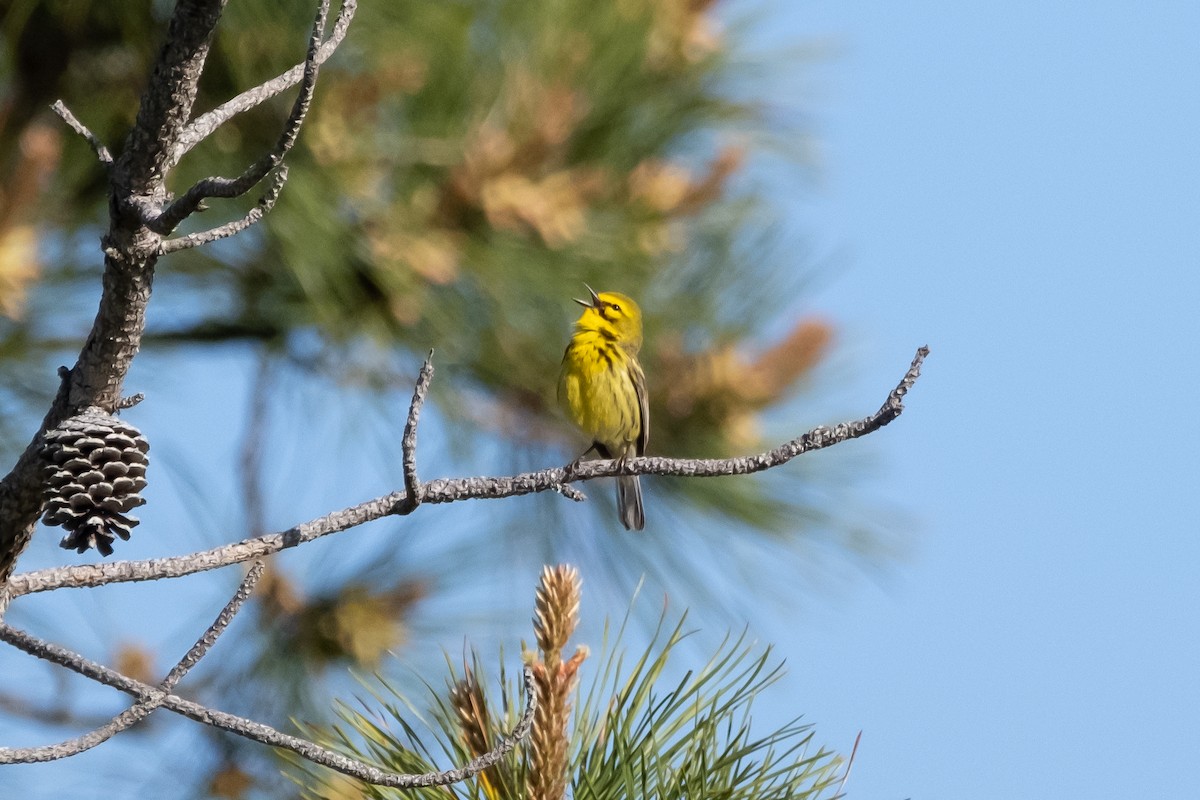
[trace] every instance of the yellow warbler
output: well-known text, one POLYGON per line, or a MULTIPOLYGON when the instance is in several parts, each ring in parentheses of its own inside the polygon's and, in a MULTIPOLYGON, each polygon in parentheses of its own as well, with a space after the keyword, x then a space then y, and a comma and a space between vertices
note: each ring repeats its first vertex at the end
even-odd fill
MULTIPOLYGON (((558 388, 558 400, 567 415, 593 442, 592 447, 601 457, 620 460, 644 454, 649 430, 649 416, 644 374, 636 356, 643 341, 641 312, 635 302, 623 294, 612 292, 597 293, 588 286, 590 300, 574 300, 585 307, 564 354, 558 388)), ((639 476, 617 477, 617 502, 621 521, 627 529, 640 530, 645 526, 639 476)))

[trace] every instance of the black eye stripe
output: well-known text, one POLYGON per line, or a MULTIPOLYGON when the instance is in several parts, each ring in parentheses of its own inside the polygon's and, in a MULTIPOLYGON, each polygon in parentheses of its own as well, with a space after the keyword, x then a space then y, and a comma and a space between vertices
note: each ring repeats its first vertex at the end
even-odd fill
POLYGON ((617 315, 622 315, 621 305, 608 301, 602 301, 597 309, 601 316, 607 319, 611 318, 617 315))

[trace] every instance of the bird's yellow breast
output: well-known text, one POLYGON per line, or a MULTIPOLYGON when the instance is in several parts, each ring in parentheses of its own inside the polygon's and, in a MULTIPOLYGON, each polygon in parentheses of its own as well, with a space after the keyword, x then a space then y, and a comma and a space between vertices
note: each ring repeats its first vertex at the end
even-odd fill
POLYGON ((565 351, 557 398, 568 417, 587 435, 605 447, 615 456, 627 453, 641 433, 641 415, 638 397, 631 373, 631 357, 620 347, 616 346, 599 331, 578 331, 565 351))

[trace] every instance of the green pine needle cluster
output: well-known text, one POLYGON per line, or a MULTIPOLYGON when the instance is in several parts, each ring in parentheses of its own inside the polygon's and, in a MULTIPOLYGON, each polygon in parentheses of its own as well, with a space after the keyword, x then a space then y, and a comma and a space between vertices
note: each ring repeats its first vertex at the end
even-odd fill
MULTIPOLYGON (((814 743, 813 726, 796 721, 761 735, 752 728, 753 701, 780 678, 783 666, 773 661, 770 648, 757 648, 742 635, 726 639, 704 666, 678 676, 677 660, 684 658, 685 616, 669 627, 662 623, 647 648, 630 663, 617 647, 604 646, 602 655, 583 664, 583 686, 576 695, 569 747, 569 795, 580 800, 680 800, 722 798, 729 800, 812 800, 837 797, 845 759, 814 743)), ((434 691, 429 719, 431 734, 424 740, 405 719, 419 714, 411 700, 382 679, 368 703, 337 706, 338 724, 313 730, 323 744, 396 771, 424 772, 464 763, 474 756, 449 693, 434 691)), ((413 797, 435 799, 512 800, 523 798, 530 764, 519 748, 497 767, 475 778, 449 787, 404 791, 377 788, 303 764, 294 764, 289 770, 308 800, 413 797)), ((484 689, 487 665, 476 654, 465 674, 473 677, 496 735, 516 724, 522 705, 519 678, 500 671, 498 697, 484 689)), ((451 666, 449 684, 452 690, 465 678, 451 666)), ((614 640, 619 645, 626 627, 622 625, 614 640)))

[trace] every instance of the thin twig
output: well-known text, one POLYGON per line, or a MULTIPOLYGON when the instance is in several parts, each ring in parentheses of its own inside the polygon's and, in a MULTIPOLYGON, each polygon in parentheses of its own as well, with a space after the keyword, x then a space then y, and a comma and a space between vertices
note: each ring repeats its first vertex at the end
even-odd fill
POLYGON ((265 570, 265 562, 260 559, 253 563, 234 595, 218 615, 214 622, 182 659, 170 672, 164 682, 174 685, 205 655, 228 626, 250 596, 265 570))
POLYGON ((24 748, 0 748, 0 764, 47 762, 75 755, 98 745, 142 720, 161 705, 170 692, 195 664, 201 660, 224 631, 250 595, 264 571, 264 561, 258 560, 253 564, 234 595, 203 634, 156 688, 145 694, 132 706, 103 725, 85 734, 57 744, 24 748))
MULTIPOLYGON (((303 79, 308 62, 306 59, 280 75, 260 85, 247 90, 210 111, 198 116, 187 125, 179 137, 173 150, 170 163, 174 165, 188 152, 210 135, 231 118, 255 107, 295 85, 303 79)), ((318 65, 323 64, 336 50, 344 38, 357 7, 357 0, 343 0, 339 14, 334 24, 329 38, 320 47, 313 62, 318 65)))
POLYGON ((103 143, 80 121, 73 115, 60 98, 50 107, 75 132, 86 140, 100 161, 106 168, 111 167, 113 160, 111 153, 103 143))
POLYGON ((136 406, 145 400, 145 396, 144 393, 138 392, 133 395, 121 398, 117 405, 117 410, 127 410, 136 406))
POLYGON ((404 499, 396 512, 400 514, 410 514, 420 504, 421 486, 417 473, 416 461, 417 424, 430 385, 434 370, 432 363, 433 349, 422 366, 416 383, 401 442, 403 475, 405 490, 404 499))
POLYGON ((491 750, 458 769, 413 775, 388 772, 301 738, 289 735, 261 723, 207 707, 172 694, 159 697, 159 690, 92 661, 78 654, 14 628, 5 623, 0 623, 0 639, 34 656, 56 663, 91 679, 147 701, 152 701, 178 714, 266 745, 289 750, 312 762, 376 785, 398 788, 415 788, 445 785, 461 781, 495 764, 511 751, 528 734, 537 704, 531 668, 526 667, 524 673, 525 710, 517 726, 491 750))
MULTIPOLYGON (((878 412, 862 420, 840 424, 831 429, 821 426, 766 452, 757 455, 724 459, 682 459, 643 457, 628 459, 623 467, 614 460, 593 461, 504 477, 479 477, 432 480, 421 484, 419 503, 449 503, 470 499, 497 499, 546 491, 563 491, 569 482, 633 474, 698 477, 713 477, 753 473, 777 467, 800 455, 869 434, 892 422, 903 410, 902 399, 920 375, 920 368, 929 348, 921 347, 901 382, 893 389, 878 412)), ((123 561, 52 568, 11 576, 8 586, 11 597, 65 587, 89 587, 112 583, 173 578, 227 566, 260 557, 400 512, 409 502, 406 492, 395 492, 278 532, 187 555, 139 561, 123 561)))
POLYGON ((159 246, 158 253, 163 255, 203 245, 235 235, 257 223, 272 210, 287 179, 288 173, 288 166, 284 163, 276 171, 270 188, 242 218, 228 222, 214 228, 162 241, 159 246))
POLYGON ((164 235, 173 230, 186 218, 197 211, 206 198, 232 198, 241 196, 258 184, 269 172, 279 166, 296 141, 300 128, 309 110, 319 68, 316 58, 323 35, 329 9, 329 0, 322 0, 311 32, 300 90, 284 127, 272 150, 258 159, 236 178, 212 177, 203 179, 194 184, 180 197, 171 203, 154 219, 148 223, 148 228, 164 235))
POLYGON ((587 495, 573 485, 567 483, 563 483, 549 488, 561 494, 565 497, 576 502, 583 502, 587 500, 587 495))

